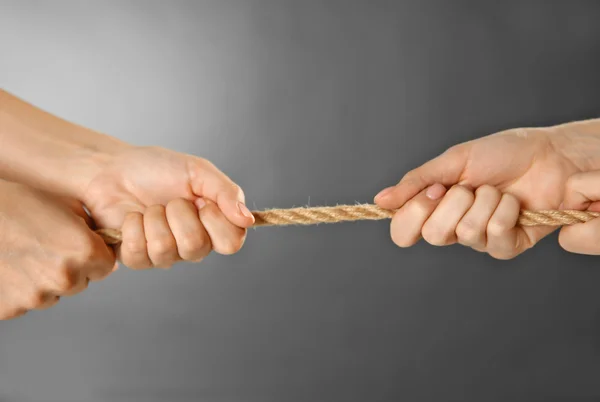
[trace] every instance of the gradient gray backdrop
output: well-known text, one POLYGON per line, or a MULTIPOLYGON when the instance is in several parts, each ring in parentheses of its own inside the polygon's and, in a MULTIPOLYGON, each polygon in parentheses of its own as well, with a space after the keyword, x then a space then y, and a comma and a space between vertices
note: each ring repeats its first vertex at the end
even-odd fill
MULTIPOLYGON (((272 0, 152 1, 0 1, 0 86, 60 116, 134 143, 159 145, 209 158, 243 187, 251 208, 367 202, 383 187, 395 183, 402 175, 455 143, 516 126, 544 125, 597 116, 600 103, 600 2, 437 2, 272 0)), ((588 401, 600 397, 600 274, 599 258, 567 254, 558 247, 555 235, 514 261, 502 262, 461 247, 438 248, 424 244, 403 251, 390 242, 388 221, 299 228, 268 228, 251 231, 243 251, 232 257, 213 255, 200 265, 180 265, 169 271, 132 272, 125 269, 53 309, 0 324, 0 402, 255 401, 588 401)))

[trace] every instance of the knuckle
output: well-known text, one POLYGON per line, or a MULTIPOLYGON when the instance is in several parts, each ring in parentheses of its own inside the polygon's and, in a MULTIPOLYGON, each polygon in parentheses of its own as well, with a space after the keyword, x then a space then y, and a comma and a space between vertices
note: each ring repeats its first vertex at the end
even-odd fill
POLYGON ((230 190, 236 199, 243 200, 245 199, 245 195, 242 189, 239 185, 235 183, 232 183, 230 184, 231 188, 230 190))
POLYGON ((144 257, 138 256, 123 255, 122 260, 124 265, 134 270, 142 270, 151 268, 152 266, 148 258, 144 257))
POLYGON ((475 192, 476 195, 479 196, 483 194, 487 194, 494 193, 498 190, 495 187, 487 184, 484 184, 476 189, 475 192))
POLYGON ((429 215, 431 211, 429 207, 424 203, 417 200, 411 200, 406 204, 406 208, 408 216, 415 217, 424 217, 429 215))
POLYGON ((413 169, 402 176, 399 182, 400 183, 410 183, 415 181, 416 177, 416 173, 413 169))
POLYGON ((408 239, 401 235, 399 235, 392 231, 391 236, 392 242, 397 246, 401 248, 407 248, 413 245, 408 239))
POLYGON ((488 253, 493 259, 504 261, 512 259, 518 254, 514 251, 489 251, 488 253))
POLYGON ((197 233, 191 232, 183 233, 177 243, 183 250, 196 250, 202 247, 205 242, 203 237, 197 233))
POLYGON ((165 206, 161 204, 154 204, 149 206, 148 206, 144 212, 144 216, 145 218, 150 217, 154 218, 157 216, 164 216, 166 211, 166 206, 165 206))
POLYGON ((95 269, 88 273, 87 278, 91 281, 99 281, 104 279, 108 277, 112 272, 113 268, 113 264, 108 263, 106 264, 102 264, 95 267, 95 269))
POLYGON ((411 246, 412 244, 410 241, 403 233, 399 228, 395 228, 393 224, 390 230, 390 235, 392 242, 396 245, 401 248, 406 248, 411 246))
POLYGON ((423 178, 421 173, 419 169, 413 169, 405 174, 397 184, 400 185, 400 184, 409 186, 418 185, 423 182, 423 178))
POLYGON ((97 255, 97 248, 95 243, 91 236, 85 236, 82 241, 78 244, 77 251, 75 258, 76 262, 80 264, 86 264, 96 259, 97 255))
POLYGON ((425 241, 430 244, 436 246, 442 246, 446 244, 448 236, 445 232, 436 226, 429 224, 425 224, 422 229, 422 236, 425 241))
POLYGON ((465 148, 465 144, 463 143, 457 143, 459 144, 455 144, 447 148, 443 153, 445 155, 454 155, 462 153, 465 148))
POLYGON ((152 254, 161 257, 170 256, 176 249, 176 244, 174 240, 170 236, 166 236, 159 239, 154 240, 148 244, 149 251, 151 249, 152 254))
POLYGON ((565 188, 567 193, 571 193, 572 192, 578 187, 578 183, 580 179, 580 175, 579 174, 575 174, 568 177, 565 184, 565 188))
POLYGON ((38 290, 36 290, 31 292, 24 297, 23 307, 24 307, 29 310, 35 309, 40 306, 44 304, 46 298, 44 293, 38 290))
POLYGON ((182 198, 177 198, 175 199, 174 199, 169 202, 168 203, 165 208, 166 213, 169 214, 175 210, 182 210, 180 209, 187 207, 188 203, 190 202, 182 198))
POLYGON ((477 241, 481 236, 480 232, 472 221, 468 220, 463 220, 457 225, 456 232, 457 236, 462 242, 473 243, 477 241))
POLYGON ((139 255, 145 255, 147 251, 146 243, 143 241, 128 241, 121 245, 123 251, 128 255, 138 256, 139 255))
POLYGON ((406 224, 406 210, 403 209, 395 213, 390 224, 390 235, 392 242, 401 248, 407 248, 413 246, 420 238, 420 224, 418 228, 414 228, 414 225, 406 224))
POLYGON ((183 257, 187 259, 186 256, 194 255, 201 251, 205 249, 207 245, 206 239, 202 236, 197 233, 190 232, 182 234, 180 239, 177 240, 179 250, 183 257))
POLYGON ((507 233, 506 232, 510 230, 510 228, 505 222, 492 220, 488 224, 487 231, 490 236, 498 237, 503 235, 507 233))
POLYGON ((68 290, 64 291, 61 295, 66 296, 71 296, 79 293, 87 289, 89 280, 87 279, 89 278, 84 278, 84 280, 82 280, 77 283, 68 290))
POLYGON ((426 221, 423 225, 421 229, 421 235, 426 242, 432 245, 437 246, 443 246, 449 244, 449 240, 452 235, 452 228, 444 227, 437 219, 433 218, 426 221))
POLYGON ((221 242, 215 249, 219 254, 227 255, 231 255, 236 253, 242 248, 244 241, 244 236, 229 236, 226 240, 221 242))
POLYGON ((49 308, 54 306, 59 303, 60 299, 60 297, 58 296, 51 296, 53 297, 48 297, 45 301, 44 305, 41 307, 45 308, 49 308))
POLYGON ((453 185, 448 191, 449 195, 454 196, 459 196, 459 197, 473 200, 474 196, 473 192, 466 187, 461 185, 453 185))
POLYGON ((76 286, 77 282, 77 276, 76 271, 71 268, 70 264, 63 262, 56 271, 56 273, 53 278, 53 281, 56 286, 56 290, 60 292, 64 292, 68 291, 72 289, 76 286))

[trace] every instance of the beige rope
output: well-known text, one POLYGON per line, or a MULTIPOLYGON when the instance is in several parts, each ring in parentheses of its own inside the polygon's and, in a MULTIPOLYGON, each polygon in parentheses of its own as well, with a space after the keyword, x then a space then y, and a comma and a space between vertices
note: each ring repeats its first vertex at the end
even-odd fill
MULTIPOLYGON (((394 211, 383 209, 375 205, 367 204, 360 204, 356 205, 342 205, 322 207, 303 207, 287 209, 274 209, 252 212, 255 218, 254 227, 265 226, 308 225, 323 223, 333 223, 366 220, 379 220, 392 218, 394 211)), ((544 210, 534 211, 522 210, 517 223, 522 226, 555 226, 568 225, 587 222, 599 216, 598 212, 570 210, 561 211, 553 210, 544 210)), ((106 244, 113 245, 118 244, 122 241, 121 232, 115 229, 100 229, 96 231, 104 240, 106 244)))

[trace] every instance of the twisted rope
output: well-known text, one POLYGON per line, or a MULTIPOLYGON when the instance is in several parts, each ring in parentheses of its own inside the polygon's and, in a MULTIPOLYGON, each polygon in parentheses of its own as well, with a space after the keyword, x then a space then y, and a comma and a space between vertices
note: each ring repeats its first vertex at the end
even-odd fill
MULTIPOLYGON (((254 227, 265 226, 310 225, 322 223, 332 223, 367 220, 377 220, 390 219, 395 211, 383 209, 375 205, 367 204, 359 204, 357 205, 343 205, 320 207, 304 207, 285 209, 274 209, 252 212, 255 218, 254 227)), ((556 226, 576 224, 587 222, 599 216, 599 212, 570 210, 559 211, 555 210, 542 210, 536 211, 522 210, 517 223, 522 226, 556 226)), ((100 229, 96 231, 104 240, 109 245, 119 244, 122 240, 121 231, 114 229, 100 229)))

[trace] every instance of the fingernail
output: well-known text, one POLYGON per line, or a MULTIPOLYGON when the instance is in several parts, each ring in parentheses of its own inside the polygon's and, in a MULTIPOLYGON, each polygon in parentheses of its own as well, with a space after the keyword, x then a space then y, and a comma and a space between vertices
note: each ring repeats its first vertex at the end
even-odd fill
POLYGON ((393 186, 391 187, 389 187, 383 190, 376 195, 375 198, 378 199, 384 198, 390 195, 395 187, 393 186))
POLYGON ((564 203, 561 203, 558 208, 558 210, 563 210, 564 208, 564 203))
POLYGON ((238 202, 238 207, 241 213, 245 216, 249 218, 253 218, 253 216, 249 209, 242 203, 240 202, 238 202))
POLYGON ((202 209, 206 204, 206 201, 202 198, 197 198, 199 199, 195 200, 195 204, 198 210, 202 209))
POLYGON ((446 189, 443 185, 439 184, 435 184, 431 186, 426 190, 426 196, 432 200, 436 200, 442 197, 445 193, 446 189))

